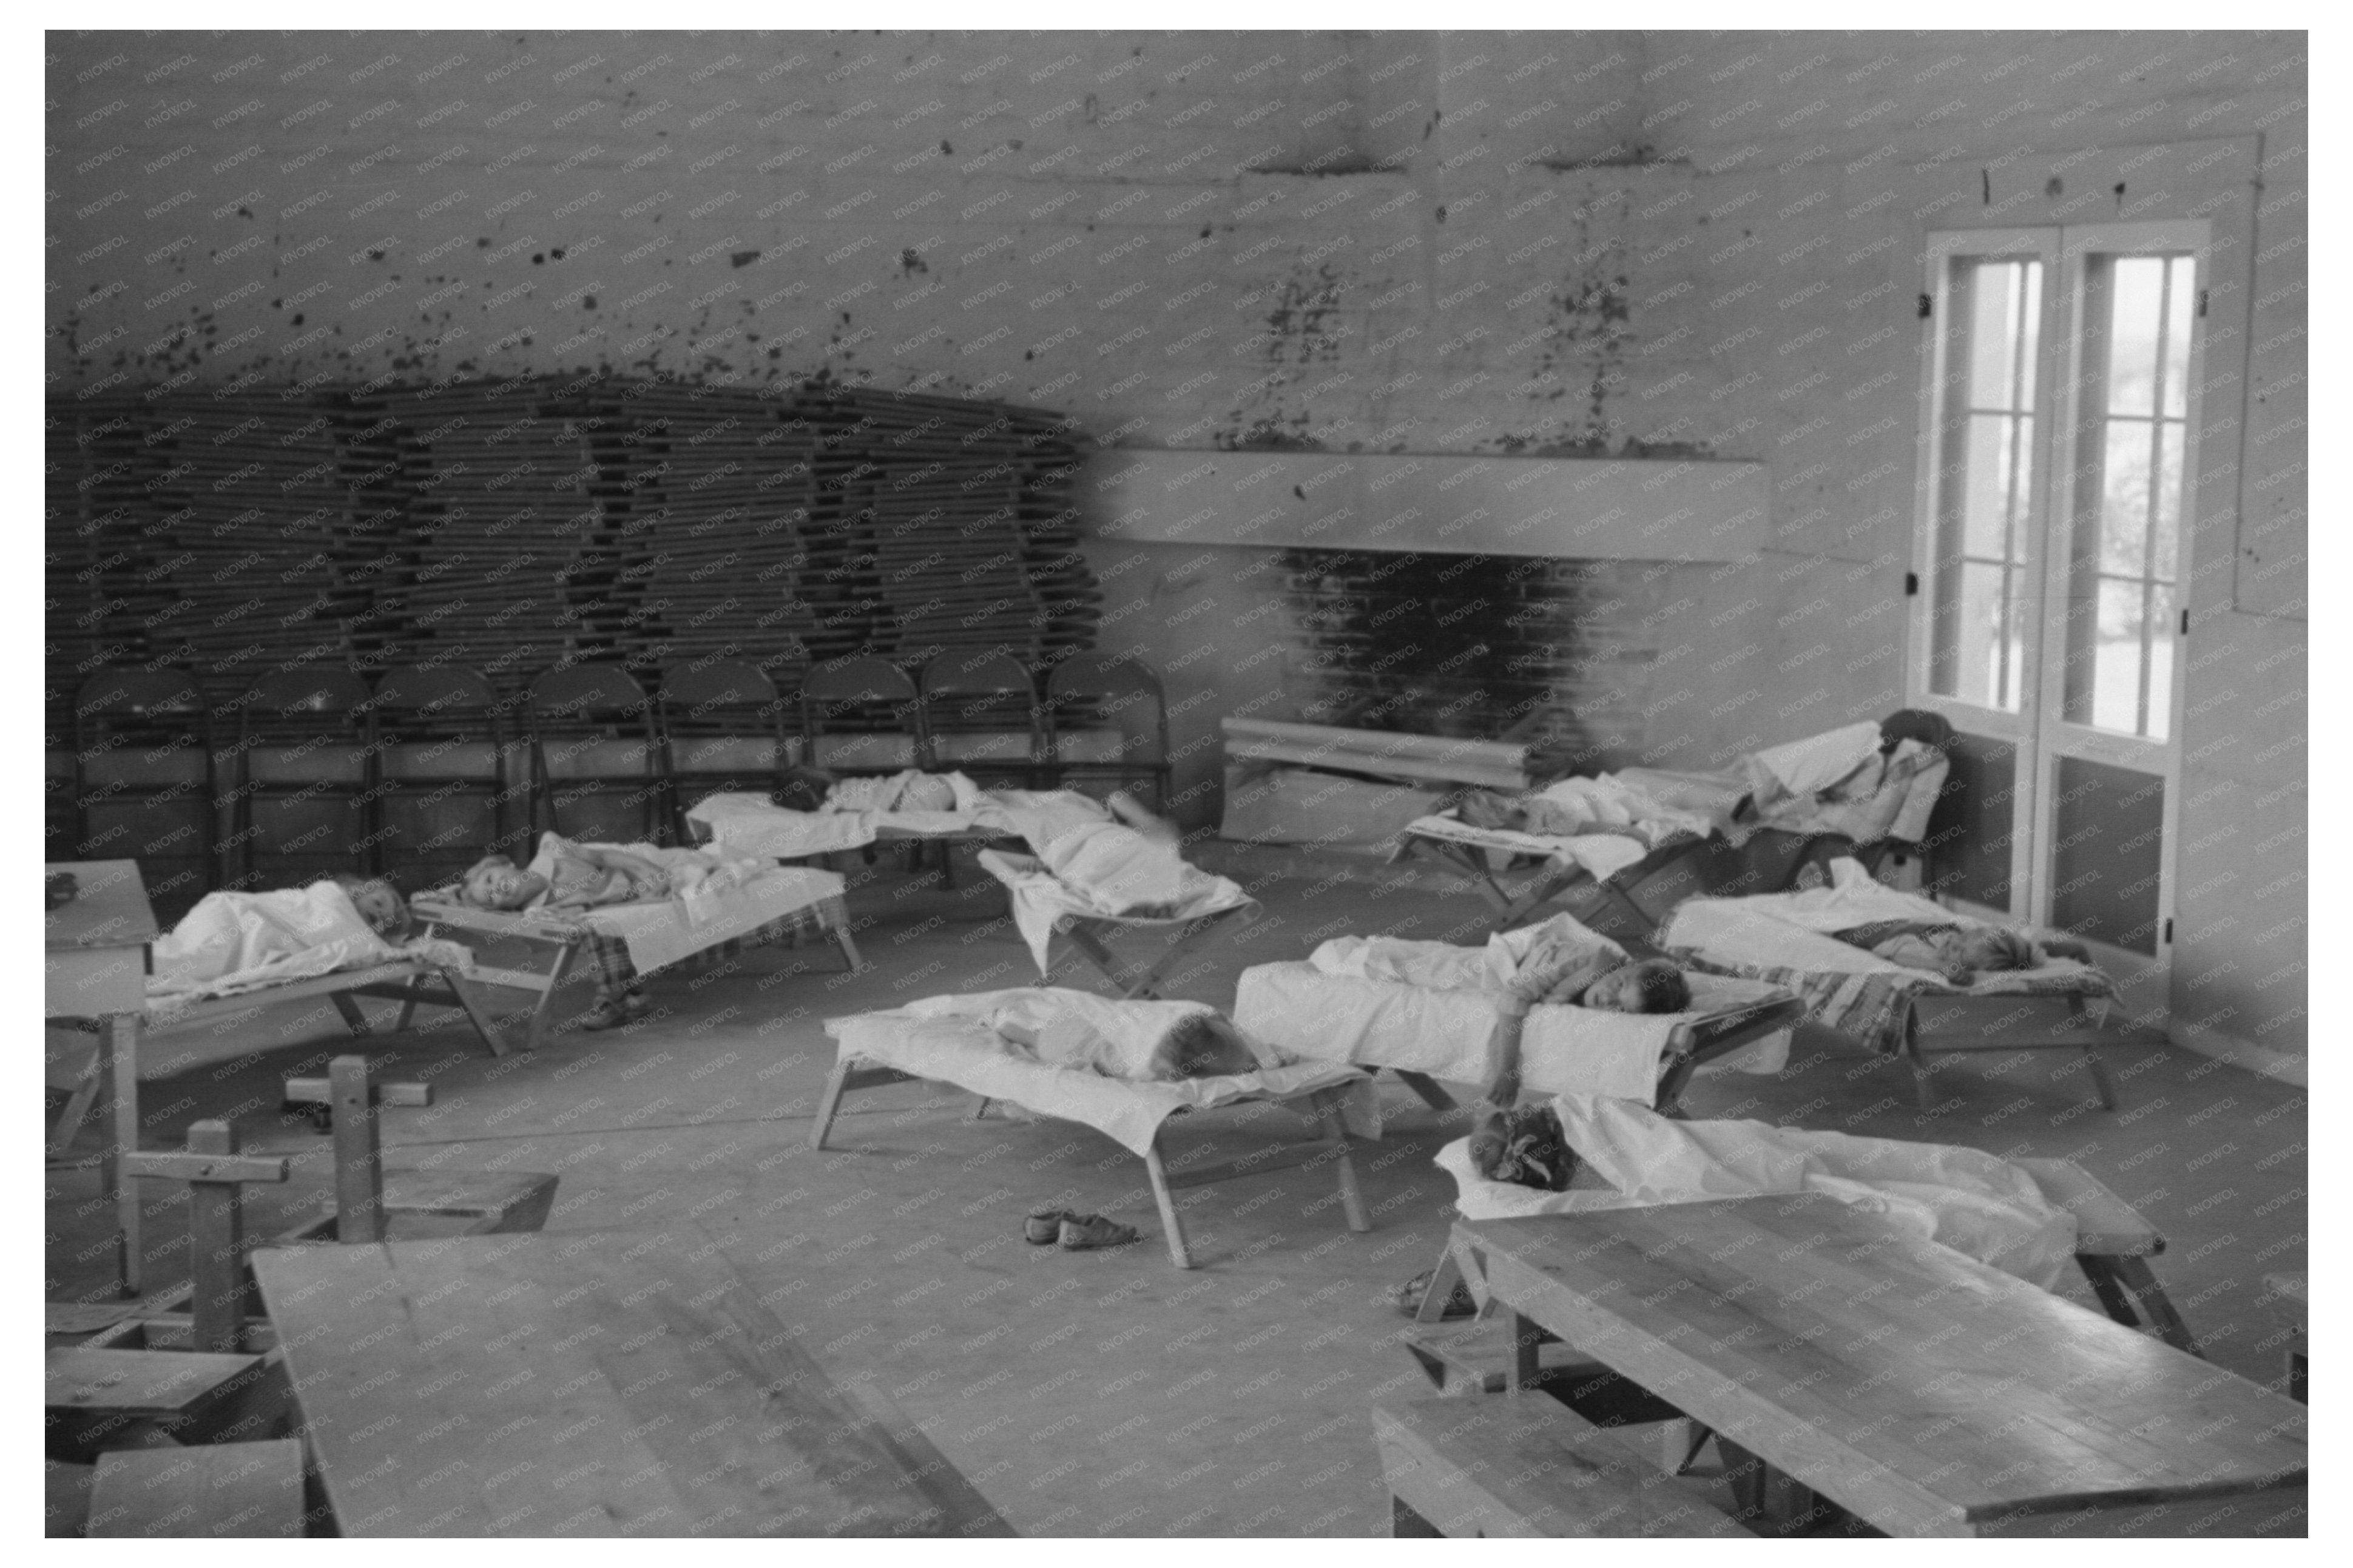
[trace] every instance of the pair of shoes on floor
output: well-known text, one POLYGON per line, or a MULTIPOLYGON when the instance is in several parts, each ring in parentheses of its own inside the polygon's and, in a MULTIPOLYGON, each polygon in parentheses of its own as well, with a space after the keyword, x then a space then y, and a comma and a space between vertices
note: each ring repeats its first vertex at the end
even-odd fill
POLYGON ((606 1031, 636 1021, 650 1009, 650 1001, 640 992, 627 992, 616 1001, 607 1001, 599 1004, 583 1020, 582 1028, 591 1031, 606 1031))
MULTIPOLYGON (((1408 1318, 1417 1318, 1437 1274, 1434 1269, 1422 1272, 1394 1290, 1392 1299, 1397 1310, 1408 1318)), ((1453 1320, 1477 1316, 1478 1308, 1465 1283, 1458 1277, 1440 1311, 1440 1321, 1453 1320)))
POLYGON ((1023 1237, 1032 1245, 1058 1245, 1065 1250, 1090 1250, 1124 1245, 1138 1241, 1140 1234, 1135 1228, 1100 1216, 1048 1207, 1031 1211, 1023 1221, 1023 1237))

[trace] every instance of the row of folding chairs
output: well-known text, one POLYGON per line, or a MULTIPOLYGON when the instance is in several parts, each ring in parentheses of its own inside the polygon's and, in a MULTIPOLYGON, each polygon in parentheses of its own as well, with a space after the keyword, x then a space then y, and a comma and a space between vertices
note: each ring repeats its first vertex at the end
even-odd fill
POLYGON ((1082 652, 1034 673, 1009 653, 940 655, 912 673, 878 656, 815 664, 789 696, 755 663, 736 658, 681 662, 663 671, 652 691, 619 663, 584 662, 543 673, 516 697, 501 698, 480 672, 451 663, 396 665, 371 678, 343 667, 304 667, 269 673, 217 707, 185 671, 101 670, 76 694, 69 781, 72 851, 48 859, 138 859, 157 900, 180 904, 210 887, 278 885, 341 870, 395 875, 411 888, 444 881, 488 852, 522 855, 543 828, 596 840, 689 842, 686 810, 715 790, 774 790, 801 760, 846 774, 956 768, 985 784, 1037 787, 1145 784, 1165 803, 1169 770, 1166 702, 1155 673, 1132 657, 1082 652))

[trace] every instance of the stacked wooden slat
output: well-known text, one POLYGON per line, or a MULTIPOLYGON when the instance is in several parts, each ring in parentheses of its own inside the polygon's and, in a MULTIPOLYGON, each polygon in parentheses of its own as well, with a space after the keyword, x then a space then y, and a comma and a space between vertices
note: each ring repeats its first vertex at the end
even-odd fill
POLYGON ((503 691, 517 690, 542 670, 582 658, 610 654, 622 633, 622 610, 613 591, 617 566, 603 470, 588 439, 602 421, 588 401, 550 381, 394 389, 356 403, 356 412, 392 418, 413 555, 405 609, 411 657, 444 656, 481 669, 503 691))

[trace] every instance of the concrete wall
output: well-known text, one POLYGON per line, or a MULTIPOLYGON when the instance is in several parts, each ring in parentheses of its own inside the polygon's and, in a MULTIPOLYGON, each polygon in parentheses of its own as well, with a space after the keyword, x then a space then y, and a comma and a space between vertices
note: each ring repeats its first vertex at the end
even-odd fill
MULTIPOLYGON (((1776 543, 1751 563, 1679 569, 1659 626, 1645 751, 1690 763, 1889 707, 1899 698, 1916 456, 1918 236, 1929 223, 2021 221, 2051 207, 1994 207, 2018 156, 2257 137, 2262 175, 2242 313, 2244 441, 2226 540, 2200 539, 2192 662, 2176 1027, 2302 1048, 2305 64, 2303 36, 1564 34, 526 35, 51 35, 47 376, 57 393, 152 380, 280 382, 613 367, 751 380, 826 374, 1039 403, 1078 413, 1100 439, 1151 447, 1314 444, 1330 450, 1704 453, 1773 465, 1776 543), (1962 167, 1982 172, 1977 217, 1936 205, 1962 167)), ((1204 713, 1252 701, 1272 672, 1191 632, 1257 604, 1262 554, 1124 546, 1096 550, 1096 569, 1155 596, 1113 625, 1181 668, 1172 680, 1204 713), (1208 594, 1218 609, 1151 628, 1208 594)), ((2135 190, 2136 217, 2187 216, 2207 194, 2135 190)))

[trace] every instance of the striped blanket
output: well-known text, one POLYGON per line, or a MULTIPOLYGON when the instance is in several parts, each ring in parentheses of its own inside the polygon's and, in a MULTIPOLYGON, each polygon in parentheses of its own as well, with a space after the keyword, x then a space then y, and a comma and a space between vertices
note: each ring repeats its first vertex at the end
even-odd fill
POLYGON ((1884 968, 1860 971, 1831 971, 1726 961, 1708 958, 1694 948, 1669 948, 1677 962, 1704 972, 1761 980, 1786 988, 1801 997, 1811 1018, 1885 1055, 1902 1053, 1906 1017, 1915 1001, 1922 996, 2105 998, 2114 994, 2113 981, 2100 969, 2072 964, 2034 970, 1987 974, 1972 986, 1956 987, 1931 974, 1884 968))

